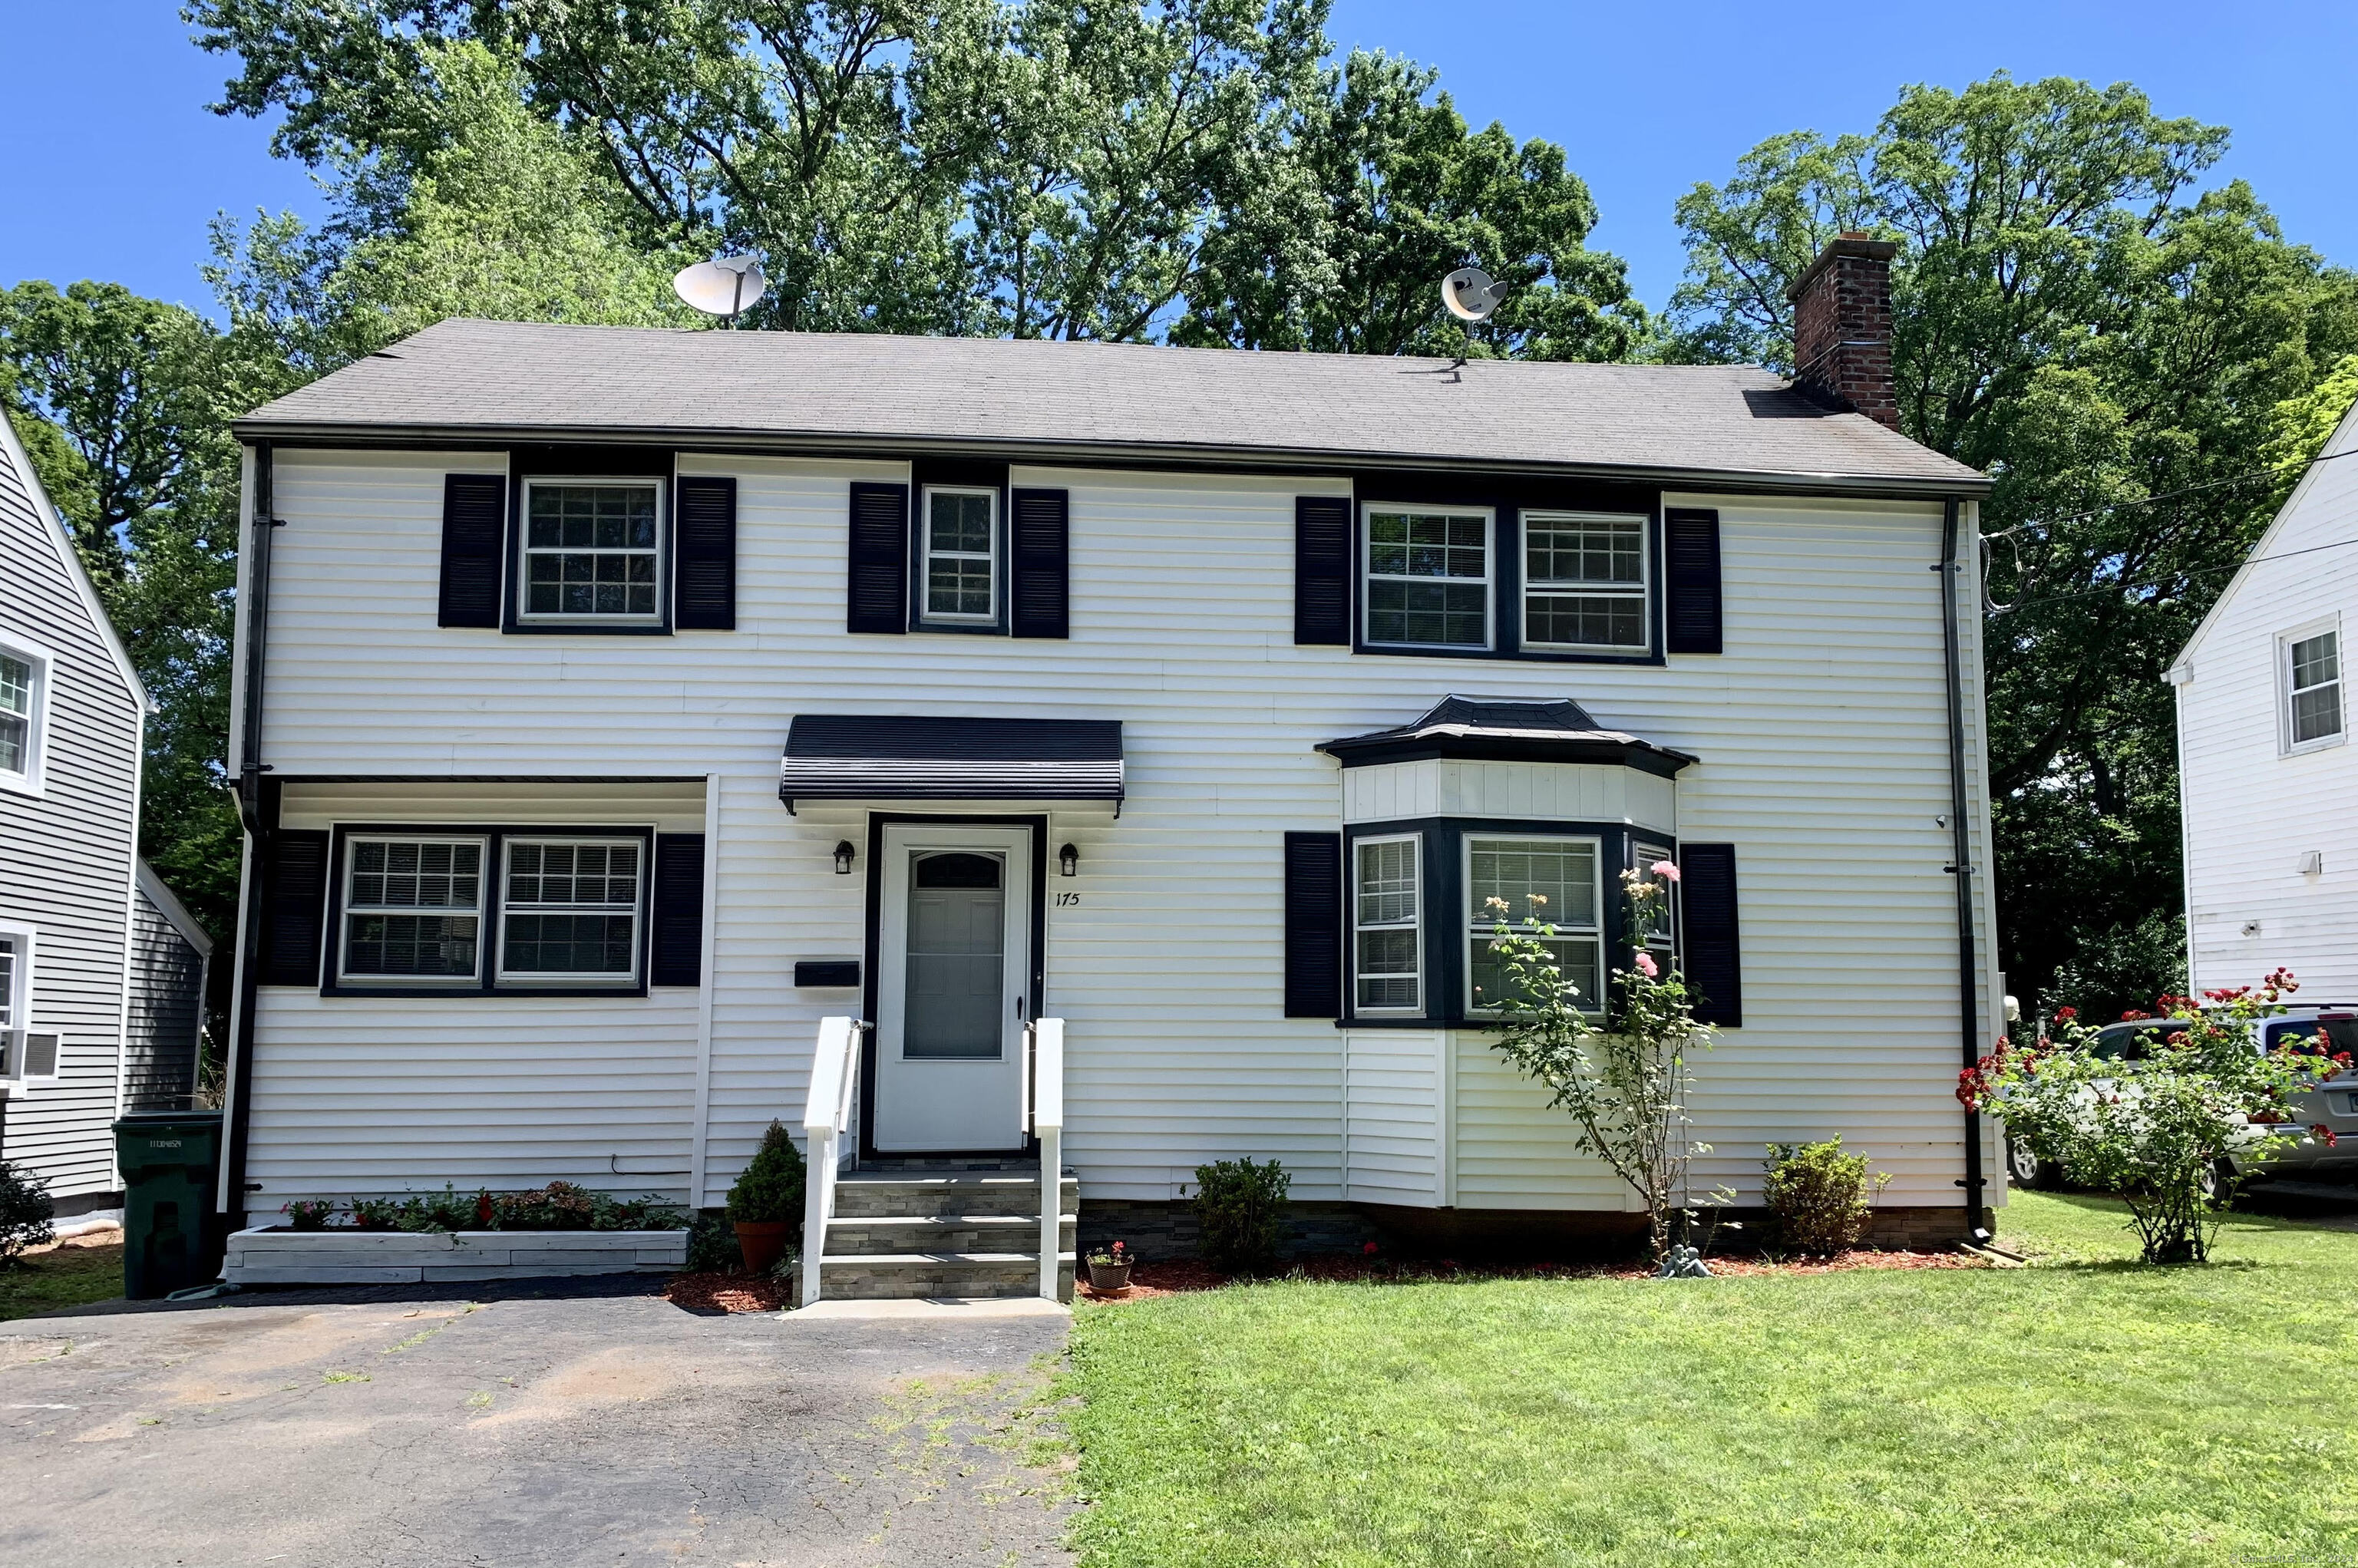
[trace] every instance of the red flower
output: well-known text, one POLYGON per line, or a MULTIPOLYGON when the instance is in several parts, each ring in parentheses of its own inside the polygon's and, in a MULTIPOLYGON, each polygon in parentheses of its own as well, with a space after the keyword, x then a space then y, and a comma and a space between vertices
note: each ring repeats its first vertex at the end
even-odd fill
POLYGON ((2076 1007, 2065 1006, 2057 1009, 2053 1017, 2059 1022, 2066 1022, 2075 1020, 2078 1016, 2076 1007))
POLYGON ((2147 1020, 2151 1015, 2136 1009, 2131 1009, 2124 1011, 2121 1016, 2121 1022, 2136 1022, 2147 1020))
POLYGON ((493 1200, 487 1192, 481 1192, 478 1197, 476 1206, 476 1217, 479 1224, 487 1229, 492 1226, 494 1217, 493 1200))
POLYGON ((1379 1247, 1377 1243, 1371 1240, 1365 1243, 1363 1247, 1363 1255, 1372 1256, 1378 1252, 1379 1247))
POLYGON ((2309 1130, 2312 1135, 2330 1148, 2336 1146, 2338 1142, 2337 1135, 2331 1128, 2324 1124, 2315 1124, 2309 1130))

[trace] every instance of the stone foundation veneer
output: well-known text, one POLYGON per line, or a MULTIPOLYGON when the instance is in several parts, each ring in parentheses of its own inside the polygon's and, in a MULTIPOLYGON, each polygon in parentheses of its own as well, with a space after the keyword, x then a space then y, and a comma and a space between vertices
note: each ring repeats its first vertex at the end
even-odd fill
POLYGON ((685 1230, 387 1232, 335 1229, 298 1232, 284 1227, 263 1227, 236 1231, 230 1236, 222 1278, 230 1283, 251 1287, 307 1284, 434 1282, 640 1272, 670 1273, 685 1270, 687 1234, 685 1230))

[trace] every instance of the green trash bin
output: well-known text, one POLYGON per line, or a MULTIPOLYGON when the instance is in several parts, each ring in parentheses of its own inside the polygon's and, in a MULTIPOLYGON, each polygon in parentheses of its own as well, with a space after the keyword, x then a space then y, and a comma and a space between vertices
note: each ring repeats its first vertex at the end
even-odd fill
POLYGON ((124 1291, 131 1299, 153 1299, 214 1281, 222 1262, 221 1227, 212 1221, 222 1125, 221 1111, 135 1112, 114 1122, 120 1173, 124 1183, 124 1291))

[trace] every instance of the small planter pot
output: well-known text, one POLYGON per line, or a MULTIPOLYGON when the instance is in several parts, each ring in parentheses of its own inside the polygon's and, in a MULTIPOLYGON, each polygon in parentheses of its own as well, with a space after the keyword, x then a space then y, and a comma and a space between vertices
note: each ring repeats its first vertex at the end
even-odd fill
POLYGON ((1088 1264, 1089 1281, 1092 1290, 1102 1292, 1116 1292, 1128 1289, 1132 1264, 1127 1262, 1109 1265, 1092 1262, 1088 1264))
POLYGON ((780 1259, 790 1238, 793 1225, 790 1221, 734 1222, 734 1232, 739 1241, 744 1270, 750 1275, 766 1275, 780 1259))

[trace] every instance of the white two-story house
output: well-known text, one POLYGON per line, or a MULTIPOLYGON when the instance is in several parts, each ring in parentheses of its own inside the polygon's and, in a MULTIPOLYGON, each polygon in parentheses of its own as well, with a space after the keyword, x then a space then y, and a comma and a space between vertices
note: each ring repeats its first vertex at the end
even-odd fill
POLYGON ((843 1148, 863 1166, 1037 1160, 1035 1019, 1062 1021, 1061 1140, 1089 1232, 1152 1235, 1207 1159, 1281 1160, 1305 1214, 1452 1246, 1625 1224, 1632 1200, 1493 1050, 1478 1007, 1490 896, 1545 895, 1564 965, 1587 994, 1646 941, 1682 962, 1719 1036, 1697 1067, 1698 1181, 1756 1193, 1766 1142, 1839 1134, 1895 1179, 1881 1197, 1890 1234, 1960 1236, 1996 1165, 1952 1096, 1957 1067, 1998 1033, 1973 551, 1981 477, 1889 429, 1887 245, 1842 240, 1801 287, 1806 384, 1749 369, 1422 361, 1074 343, 443 323, 249 416, 237 757, 251 838, 224 1203, 258 1223, 291 1198, 574 1182, 715 1206, 772 1119, 804 1127, 824 1019, 851 1019, 843 1148), (1667 857, 1684 868, 1673 930, 1624 931, 1618 872, 1667 857))

